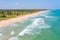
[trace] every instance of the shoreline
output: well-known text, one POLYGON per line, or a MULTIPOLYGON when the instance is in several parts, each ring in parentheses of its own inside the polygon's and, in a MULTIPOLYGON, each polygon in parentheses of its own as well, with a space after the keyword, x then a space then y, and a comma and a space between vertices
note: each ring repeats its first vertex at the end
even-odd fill
POLYGON ((24 20, 26 20, 33 16, 35 16, 41 13, 47 12, 45 11, 41 11, 36 13, 25 15, 15 17, 17 18, 12 18, 5 20, 0 21, 0 28, 3 28, 9 25, 10 24, 17 22, 24 20))

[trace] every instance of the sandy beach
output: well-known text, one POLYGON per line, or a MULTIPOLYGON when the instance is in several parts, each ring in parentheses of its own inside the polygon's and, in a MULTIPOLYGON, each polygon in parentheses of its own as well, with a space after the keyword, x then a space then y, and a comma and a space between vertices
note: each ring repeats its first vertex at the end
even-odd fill
POLYGON ((4 20, 0 21, 0 28, 6 27, 7 25, 17 22, 24 20, 27 20, 28 18, 39 14, 44 12, 46 11, 41 11, 39 12, 27 15, 19 16, 18 16, 15 18, 11 18, 7 20, 4 20))

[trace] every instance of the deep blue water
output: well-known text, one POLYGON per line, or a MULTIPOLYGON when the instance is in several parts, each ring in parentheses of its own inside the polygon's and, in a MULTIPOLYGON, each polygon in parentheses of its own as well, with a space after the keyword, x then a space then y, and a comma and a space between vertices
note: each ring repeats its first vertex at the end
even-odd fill
POLYGON ((39 14, 35 16, 30 17, 28 20, 25 20, 21 22, 17 22, 13 24, 11 24, 4 28, 0 29, 0 40, 60 40, 60 9, 56 9, 58 10, 50 10, 45 12, 41 14, 39 14))

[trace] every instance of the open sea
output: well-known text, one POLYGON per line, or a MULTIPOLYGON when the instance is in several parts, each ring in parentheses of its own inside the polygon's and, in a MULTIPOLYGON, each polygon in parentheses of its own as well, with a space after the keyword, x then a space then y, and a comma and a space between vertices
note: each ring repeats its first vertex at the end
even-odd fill
POLYGON ((8 26, 1 29, 0 30, 0 40, 60 40, 60 9, 56 9, 58 10, 50 10, 43 13, 39 14, 35 16, 30 17, 28 20, 24 20, 20 22, 13 23, 9 25, 8 26))

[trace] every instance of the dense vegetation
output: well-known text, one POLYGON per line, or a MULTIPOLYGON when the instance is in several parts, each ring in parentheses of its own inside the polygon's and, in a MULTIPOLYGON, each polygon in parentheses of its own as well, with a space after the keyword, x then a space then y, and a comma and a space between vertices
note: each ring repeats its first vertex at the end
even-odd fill
POLYGON ((9 18, 13 18, 14 17, 23 15, 28 14, 35 13, 33 12, 44 11, 42 10, 0 10, 0 20, 4 20, 9 18))

